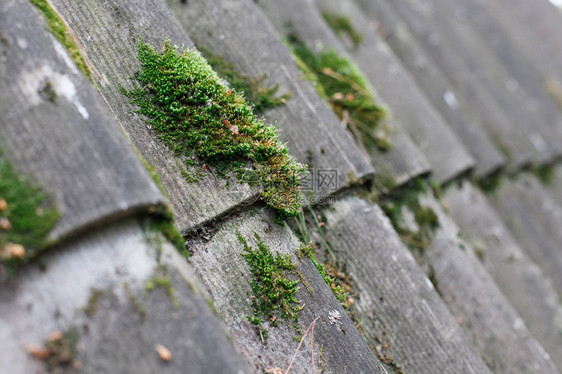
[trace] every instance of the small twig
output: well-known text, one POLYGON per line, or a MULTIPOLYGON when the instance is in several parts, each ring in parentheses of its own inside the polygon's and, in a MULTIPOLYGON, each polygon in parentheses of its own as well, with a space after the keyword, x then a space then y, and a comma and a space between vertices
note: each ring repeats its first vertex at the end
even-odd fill
POLYGON ((351 87, 357 92, 358 92, 364 96, 373 99, 373 95, 367 90, 360 86, 350 79, 336 72, 332 69, 328 68, 322 69, 322 73, 334 79, 338 80, 347 84, 351 87))
MULTIPOLYGON (((311 323, 308 327, 299 344, 294 354, 288 367, 285 371, 285 374, 289 374, 289 372, 302 345, 306 336, 311 328, 314 329, 314 327, 316 323, 320 318, 320 316, 313 321, 311 323)), ((314 366, 314 361, 313 364, 314 366)))
POLYGON ((408 237, 403 235, 399 235, 400 239, 405 243, 414 245, 423 249, 427 249, 428 245, 427 243, 420 242, 408 237))
POLYGON ((315 368, 314 349, 313 345, 314 339, 314 327, 319 317, 314 321, 313 322, 314 326, 312 327, 311 334, 311 357, 313 372, 311 373, 315 374, 316 373, 315 368))
POLYGON ((349 120, 349 111, 347 110, 343 110, 342 113, 341 124, 340 122, 341 127, 346 128, 348 124, 349 120))
MULTIPOLYGON (((354 122, 354 121, 349 120, 347 124, 354 137, 355 137, 360 148, 363 153, 367 156, 369 156, 369 154, 363 143, 363 138, 362 140, 361 134, 358 129, 354 122)), ((347 110, 344 110, 344 113, 348 113, 347 110)))

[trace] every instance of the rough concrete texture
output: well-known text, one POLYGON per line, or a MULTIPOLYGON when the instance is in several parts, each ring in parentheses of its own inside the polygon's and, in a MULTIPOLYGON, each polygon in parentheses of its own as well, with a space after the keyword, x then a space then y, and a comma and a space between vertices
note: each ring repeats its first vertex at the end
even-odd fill
POLYGON ((562 308, 558 295, 554 289, 551 281, 523 250, 484 194, 466 181, 460 187, 452 186, 447 189, 444 200, 446 205, 450 210, 451 215, 461 230, 463 237, 471 246, 478 258, 524 321, 529 330, 539 341, 543 345, 558 368, 562 367, 562 308))
POLYGON ((68 366, 70 371, 90 373, 113 372, 153 373, 164 370, 173 373, 183 373, 188 366, 193 373, 250 373, 248 366, 226 337, 219 321, 211 312, 206 302, 192 292, 198 287, 193 273, 179 254, 159 233, 144 230, 136 219, 128 219, 105 228, 92 231, 78 239, 65 244, 41 259, 40 265, 28 266, 16 276, 0 284, 0 310, 3 317, 0 323, 0 348, 4 354, 0 364, 0 374, 38 373, 49 372, 45 362, 34 358, 25 351, 33 346, 41 349, 54 331, 76 333, 78 339, 73 357, 74 364, 51 365, 50 370, 61 370, 68 366), (151 292, 146 291, 146 284, 166 277, 170 279, 173 295, 168 294, 169 289, 157 287, 151 292), (155 344, 162 344, 173 353, 169 363, 162 361, 155 351, 155 344), (157 252, 161 253, 161 262, 157 261, 157 252), (83 369, 73 370, 78 365, 83 369))

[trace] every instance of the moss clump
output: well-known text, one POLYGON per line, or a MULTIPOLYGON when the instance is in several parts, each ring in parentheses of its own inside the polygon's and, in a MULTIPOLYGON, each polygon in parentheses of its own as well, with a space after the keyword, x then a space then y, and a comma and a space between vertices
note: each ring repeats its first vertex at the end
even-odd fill
POLYGON ((64 46, 75 63, 82 72, 89 80, 93 82, 90 70, 79 48, 74 39, 68 30, 66 25, 59 15, 51 6, 48 0, 30 0, 43 15, 49 27, 49 30, 62 45, 64 46))
POLYGON ((327 100, 335 113, 347 126, 360 144, 368 146, 374 146, 381 150, 388 150, 391 146, 387 135, 383 132, 381 121, 386 118, 386 111, 376 104, 373 95, 370 91, 364 77, 346 58, 338 56, 333 50, 316 53, 307 47, 295 34, 289 35, 288 40, 295 55, 299 66, 307 78, 313 82, 319 94, 327 100))
POLYGON ((92 290, 89 298, 87 303, 82 309, 85 314, 89 317, 93 317, 94 315, 98 309, 99 304, 100 300, 103 296, 103 291, 99 290, 92 290))
MULTIPOLYGON (((186 249, 184 237, 175 226, 175 220, 173 212, 169 206, 164 206, 160 205, 150 207, 145 218, 142 222, 144 228, 151 231, 159 232, 181 253, 186 257, 190 257, 186 249)), ((154 167, 148 163, 144 157, 143 158, 135 147, 137 155, 149 173, 156 185, 162 193, 169 200, 166 191, 162 185, 159 177, 154 167)), ((157 245, 162 244, 157 242, 157 245)))
POLYGON ((236 91, 243 94, 247 101, 253 105, 254 113, 259 114, 263 113, 268 109, 282 105, 291 97, 290 93, 280 96, 276 96, 279 89, 279 85, 275 85, 271 87, 264 86, 263 83, 266 77, 264 76, 258 78, 239 73, 233 65, 222 58, 213 54, 207 49, 199 47, 198 48, 211 66, 220 76, 228 82, 230 87, 236 91))
POLYGON ((419 206, 415 207, 414 214, 414 218, 417 224, 423 227, 427 227, 432 230, 436 229, 439 225, 438 217, 434 211, 430 208, 419 205, 419 206))
POLYGON ((151 292, 156 288, 160 288, 164 289, 171 299, 173 305, 175 309, 179 309, 180 305, 179 306, 179 301, 176 295, 176 292, 172 285, 171 278, 166 267, 163 269, 163 274, 160 274, 148 280, 145 286, 145 292, 151 292))
POLYGON ((183 236, 176 227, 173 212, 169 207, 161 206, 154 206, 149 209, 146 217, 143 221, 143 225, 146 229, 160 233, 182 254, 187 258, 189 254, 186 249, 185 244, 185 240, 183 236))
POLYGON ((381 208, 392 222, 395 229, 402 239, 413 248, 420 250, 424 250, 427 246, 427 242, 431 240, 435 231, 440 225, 437 215, 431 208, 422 206, 419 201, 420 195, 429 192, 426 184, 420 177, 411 182, 407 185, 393 192, 381 201, 381 208), (406 207, 413 215, 418 229, 414 231, 410 228, 405 226, 404 222, 403 211, 406 207))
POLYGON ((542 184, 547 185, 551 185, 555 177, 555 167, 554 163, 549 165, 544 165, 536 167, 531 171, 536 175, 536 176, 542 184))
POLYGON ((362 34, 356 31, 351 22, 347 17, 334 13, 330 12, 321 12, 326 22, 334 32, 337 36, 346 35, 352 40, 355 47, 361 42, 363 38, 362 34))
POLYGON ((290 255, 278 254, 274 255, 269 248, 256 233, 257 248, 249 246, 246 240, 241 234, 237 233, 238 239, 243 245, 242 255, 250 267, 252 275, 251 285, 253 294, 252 299, 253 315, 248 316, 249 321, 256 325, 260 330, 260 334, 267 339, 267 331, 262 326, 262 321, 268 321, 275 326, 280 318, 288 321, 292 321, 294 326, 298 321, 298 313, 303 307, 296 298, 299 280, 294 281, 287 278, 289 274, 295 273, 296 267, 292 264, 290 255))
POLYGON ((291 157, 286 148, 279 140, 275 128, 267 126, 257 118, 243 97, 223 83, 202 56, 196 50, 187 50, 181 53, 167 41, 161 52, 157 52, 153 47, 141 41, 138 45, 138 56, 142 66, 136 74, 137 85, 131 90, 122 90, 147 118, 150 125, 160 139, 172 149, 177 156, 189 156, 193 154, 209 165, 240 170, 250 162, 254 167, 245 178, 259 181, 264 189, 261 194, 267 205, 276 211, 278 220, 296 215, 301 209, 299 178, 305 168, 291 157))
POLYGON ((146 317, 147 313, 146 309, 141 301, 130 288, 129 284, 126 281, 123 285, 125 292, 133 310, 135 312, 138 314, 142 321, 144 321, 146 317))
POLYGON ((46 365, 46 374, 54 374, 63 373, 80 370, 82 364, 75 360, 77 352, 77 346, 80 336, 77 329, 72 329, 67 332, 63 333, 59 331, 55 331, 50 334, 46 342, 44 347, 37 347, 31 346, 27 348, 28 354, 37 359, 44 361, 46 365))
POLYGON ((502 171, 497 171, 486 177, 478 181, 478 184, 483 192, 490 194, 495 193, 499 188, 501 184, 503 177, 504 177, 502 171))
POLYGON ((14 271, 17 263, 34 255, 48 244, 47 236, 54 226, 58 218, 58 214, 56 210, 47 206, 47 198, 40 188, 33 185, 19 176, 13 169, 10 163, 3 158, 0 149, 0 261, 4 260, 8 268, 8 275, 14 271))

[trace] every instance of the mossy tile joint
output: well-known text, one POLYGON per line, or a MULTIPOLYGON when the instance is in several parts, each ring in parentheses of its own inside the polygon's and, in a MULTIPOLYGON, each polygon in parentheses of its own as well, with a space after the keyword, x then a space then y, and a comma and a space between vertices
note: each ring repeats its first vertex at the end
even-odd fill
POLYGON ((367 147, 373 146, 383 151, 388 150, 391 146, 383 121, 387 116, 385 109, 376 104, 373 94, 370 90, 362 73, 346 58, 338 55, 335 51, 331 50, 316 53, 305 45, 304 43, 296 34, 292 33, 287 37, 293 52, 297 59, 297 64, 303 72, 305 78, 313 82, 320 96, 327 100, 335 113, 343 123, 345 123, 359 143, 367 147))
POLYGON ((429 192, 429 185, 421 178, 416 178, 405 186, 399 189, 393 191, 381 201, 381 208, 390 219, 395 229, 405 243, 419 250, 424 250, 433 237, 435 231, 440 225, 437 214, 429 207, 423 206, 419 201, 421 195, 429 192), (418 229, 414 231, 404 225, 404 208, 406 208, 413 214, 413 218, 418 229))
POLYGON ((301 210, 301 199, 299 187, 301 174, 305 171, 305 167, 294 160, 280 140, 274 127, 268 126, 258 119, 245 99, 220 78, 198 51, 191 49, 180 52, 167 40, 159 53, 153 47, 141 41, 138 45, 138 57, 142 66, 135 76, 137 84, 131 90, 121 89, 139 109, 159 138, 174 151, 175 155, 189 158, 194 155, 210 166, 215 166, 220 170, 232 170, 245 181, 255 181, 263 187, 261 195, 267 205, 274 209, 278 221, 295 215, 301 210))
POLYGON ((362 34, 355 30, 349 18, 332 12, 328 12, 324 11, 322 14, 326 22, 332 29, 336 35, 347 35, 351 40, 355 46, 359 45, 363 38, 362 34))

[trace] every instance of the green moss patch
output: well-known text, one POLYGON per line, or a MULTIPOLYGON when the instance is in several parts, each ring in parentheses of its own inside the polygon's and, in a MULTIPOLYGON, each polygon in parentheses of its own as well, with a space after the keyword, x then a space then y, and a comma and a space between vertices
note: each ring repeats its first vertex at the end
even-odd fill
POLYGON ((548 164, 550 165, 546 165, 538 166, 536 167, 531 170, 542 184, 547 185, 549 185, 553 183, 556 174, 555 167, 557 167, 553 164, 548 164))
MULTIPOLYGON (((176 227, 173 212, 169 207, 161 206, 153 206, 148 210, 147 215, 142 222, 145 229, 151 231, 160 233, 182 254, 186 257, 190 257, 186 249, 185 240, 183 236, 176 227)), ((154 243, 158 246, 162 243, 154 243)))
POLYGON ((385 110, 376 104, 372 93, 368 87, 365 79, 358 69, 349 62, 347 58, 342 57, 332 50, 324 52, 316 53, 306 46, 296 35, 292 34, 287 37, 293 52, 297 58, 297 64, 303 72, 306 78, 313 82, 319 94, 327 100, 335 113, 347 126, 360 144, 367 146, 373 146, 381 150, 388 150, 391 146, 390 142, 381 122, 387 116, 385 110))
POLYGON ((395 229, 405 243, 411 247, 422 251, 427 247, 428 243, 432 238, 435 231, 440 225, 436 213, 430 208, 421 205, 419 201, 420 195, 428 192, 428 187, 422 179, 419 178, 412 181, 407 185, 394 191, 382 200, 380 205, 382 209, 392 222, 395 229), (413 215, 417 230, 413 230, 405 225, 404 216, 404 209, 408 209, 413 215))
POLYGON ((103 291, 99 290, 92 290, 89 298, 87 303, 82 309, 85 314, 89 317, 93 317, 94 315, 97 311, 99 306, 100 300, 104 295, 103 291))
POLYGON ((156 51, 153 47, 141 41, 138 45, 138 56, 142 66, 135 75, 137 83, 132 90, 121 89, 139 109, 159 138, 175 152, 176 156, 190 156, 194 154, 207 164, 222 169, 245 171, 244 180, 255 180, 263 186, 262 196, 267 205, 274 209, 278 219, 294 216, 301 210, 300 176, 306 168, 294 160, 278 138, 276 130, 259 120, 243 97, 224 83, 200 54, 193 49, 179 53, 175 47, 166 41, 161 52, 156 51), (252 169, 245 168, 249 163, 252 169))
POLYGON ((497 171, 493 173, 478 181, 478 184, 482 191, 489 194, 493 194, 497 192, 497 191, 501 185, 504 175, 502 171, 497 171))
POLYGON ((362 34, 356 31, 351 22, 347 17, 334 13, 330 12, 321 12, 327 24, 329 25, 336 35, 340 36, 344 35, 350 38, 354 45, 357 46, 361 42, 363 38, 362 34))
POLYGON ((290 97, 290 93, 280 96, 276 96, 280 85, 275 85, 271 87, 266 87, 263 83, 266 77, 253 77, 241 73, 230 63, 226 61, 221 57, 213 54, 207 49, 199 47, 198 48, 211 66, 222 78, 228 82, 229 86, 238 92, 243 94, 245 98, 253 107, 254 113, 261 114, 267 110, 284 104, 290 97))
POLYGON ((90 70, 79 48, 74 39, 68 30, 66 25, 59 15, 51 6, 47 0, 30 0, 33 5, 42 13, 48 25, 50 31, 60 43, 64 46, 75 63, 82 72, 89 80, 93 82, 90 70))
POLYGON ((259 328, 262 338, 267 339, 267 332, 262 325, 262 321, 267 321, 275 327, 280 319, 293 322, 295 326, 298 321, 298 313, 303 307, 296 298, 299 281, 289 279, 288 274, 296 274, 296 267, 291 261, 291 255, 273 254, 268 246, 256 234, 257 248, 249 246, 245 238, 238 232, 238 239, 243 245, 242 255, 250 267, 252 275, 251 285, 252 289, 252 305, 254 313, 247 318, 259 328))
POLYGON ((14 272, 17 264, 35 255, 37 251, 44 248, 48 243, 47 236, 54 226, 58 218, 57 210, 48 206, 48 199, 39 187, 35 186, 24 179, 15 172, 9 162, 3 158, 0 150, 0 261, 6 263, 8 275, 14 272))

